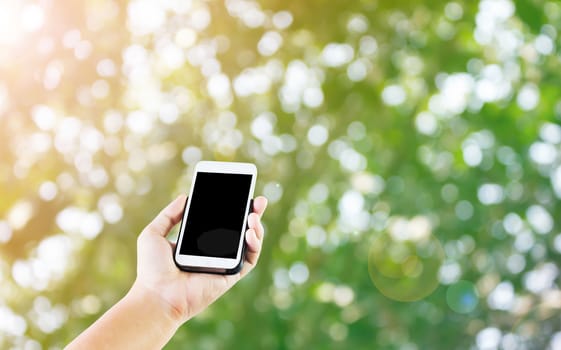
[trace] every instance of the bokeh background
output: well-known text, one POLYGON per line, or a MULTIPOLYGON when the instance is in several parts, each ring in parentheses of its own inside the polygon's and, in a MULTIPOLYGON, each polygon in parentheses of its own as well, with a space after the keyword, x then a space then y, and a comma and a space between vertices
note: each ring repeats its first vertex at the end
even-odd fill
POLYGON ((561 299, 559 268, 561 257, 561 92, 560 40, 561 2, 538 0, 424 1, 360 1, 146 0, 24 1, 0 0, 0 348, 54 349, 63 347, 125 294, 135 277, 136 236, 166 203, 189 188, 194 165, 199 159, 255 162, 259 169, 257 190, 271 201, 264 220, 267 232, 260 263, 254 272, 209 309, 180 328, 167 348, 222 349, 561 349, 561 299))

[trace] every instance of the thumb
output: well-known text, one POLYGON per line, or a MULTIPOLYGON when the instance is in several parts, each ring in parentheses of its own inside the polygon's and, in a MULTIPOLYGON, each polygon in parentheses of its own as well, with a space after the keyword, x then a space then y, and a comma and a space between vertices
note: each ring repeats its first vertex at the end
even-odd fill
POLYGON ((165 207, 146 227, 143 231, 143 233, 148 234, 158 235, 164 237, 168 234, 171 229, 181 220, 184 210, 187 198, 186 194, 181 194, 174 200, 165 207))

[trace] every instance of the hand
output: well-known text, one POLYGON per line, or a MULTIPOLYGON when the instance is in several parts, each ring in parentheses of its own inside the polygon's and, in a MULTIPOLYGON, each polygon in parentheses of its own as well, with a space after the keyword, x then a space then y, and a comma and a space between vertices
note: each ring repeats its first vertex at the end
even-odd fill
POLYGON ((245 240, 247 244, 244 266, 239 273, 232 275, 222 275, 186 272, 179 270, 173 260, 173 255, 175 244, 170 242, 165 238, 172 228, 181 220, 187 197, 181 194, 165 208, 157 216, 142 232, 138 237, 137 246, 138 253, 137 260, 137 277, 131 292, 137 291, 144 295, 151 295, 162 300, 168 306, 172 318, 182 323, 199 313, 232 287, 237 282, 254 268, 258 260, 262 244, 264 232, 260 219, 267 205, 266 197, 257 197, 254 201, 254 212, 249 215, 248 222, 249 227, 245 234, 245 240))

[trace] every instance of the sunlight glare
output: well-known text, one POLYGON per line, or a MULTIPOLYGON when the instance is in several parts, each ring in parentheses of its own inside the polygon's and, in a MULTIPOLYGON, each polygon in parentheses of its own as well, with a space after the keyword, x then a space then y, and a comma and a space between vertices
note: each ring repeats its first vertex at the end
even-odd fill
POLYGON ((21 34, 20 29, 20 24, 17 18, 18 18, 19 6, 18 2, 9 0, 0 0, 0 45, 8 45, 15 44, 19 39, 21 34))
POLYGON ((44 25, 45 19, 45 15, 43 9, 39 5, 33 4, 28 4, 23 8, 21 16, 21 21, 22 27, 25 31, 29 32, 33 32, 38 30, 44 25))

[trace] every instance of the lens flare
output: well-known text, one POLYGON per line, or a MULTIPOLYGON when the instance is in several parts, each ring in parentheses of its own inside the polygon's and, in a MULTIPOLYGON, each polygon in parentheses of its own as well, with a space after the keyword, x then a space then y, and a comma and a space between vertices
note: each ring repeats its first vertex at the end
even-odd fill
POLYGON ((431 294, 438 287, 438 273, 444 257, 444 251, 439 241, 432 235, 416 240, 397 240, 390 235, 384 233, 375 238, 371 245, 368 258, 368 267, 371 280, 378 290, 388 298, 399 301, 410 302, 422 299, 431 294))
POLYGON ((448 304, 450 308, 456 312, 464 314, 473 311, 477 307, 479 298, 478 293, 475 287, 472 282, 466 281, 459 281, 449 287, 446 293, 446 299, 448 304))

